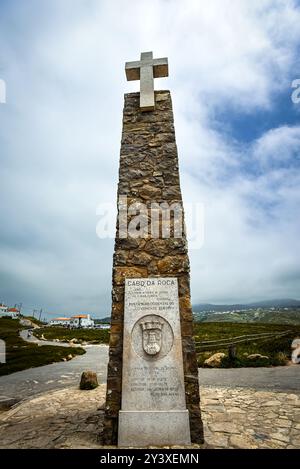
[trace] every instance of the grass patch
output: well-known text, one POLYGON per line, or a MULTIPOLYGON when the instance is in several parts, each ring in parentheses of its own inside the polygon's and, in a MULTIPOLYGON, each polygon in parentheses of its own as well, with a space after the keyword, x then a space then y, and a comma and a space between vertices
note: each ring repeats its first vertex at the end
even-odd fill
POLYGON ((93 329, 70 329, 62 327, 49 326, 34 330, 34 335, 39 338, 43 335, 45 339, 50 340, 59 339, 59 340, 67 342, 73 339, 77 339, 78 343, 87 342, 90 344, 108 344, 110 334, 109 330, 93 329))
POLYGON ((273 366, 286 365, 291 356, 291 343, 294 338, 300 335, 300 325, 260 324, 220 323, 195 323, 194 328, 194 333, 196 342, 200 341, 226 339, 249 334, 257 334, 267 332, 282 332, 290 330, 290 334, 285 337, 262 339, 239 344, 236 347, 237 354, 235 359, 230 359, 228 355, 228 348, 216 348, 202 352, 197 353, 198 365, 203 368, 204 361, 215 353, 222 352, 226 354, 221 363, 220 367, 226 368, 233 367, 250 367, 273 366), (268 356, 268 358, 260 358, 249 360, 246 355, 257 354, 268 356))
POLYGON ((68 355, 80 355, 85 353, 85 350, 79 347, 44 346, 40 346, 25 341, 19 337, 19 331, 25 328, 19 324, 19 320, 8 318, 0 318, 0 338, 6 342, 6 363, 0 363, 0 376, 9 374, 17 371, 61 361, 65 357, 67 360, 68 355))

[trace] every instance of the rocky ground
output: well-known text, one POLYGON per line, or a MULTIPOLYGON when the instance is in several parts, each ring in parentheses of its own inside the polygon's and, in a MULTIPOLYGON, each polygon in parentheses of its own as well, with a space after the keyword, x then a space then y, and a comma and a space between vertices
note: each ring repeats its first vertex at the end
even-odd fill
MULTIPOLYGON (((200 388, 202 401, 202 412, 205 429, 206 448, 300 448, 300 394, 279 392, 259 391, 253 389, 204 386, 200 388)), ((0 448, 101 448, 97 435, 102 431, 104 400, 105 402, 105 385, 101 384, 97 389, 86 391, 81 391, 74 387, 47 392, 19 403, 11 409, 0 414, 0 448)))

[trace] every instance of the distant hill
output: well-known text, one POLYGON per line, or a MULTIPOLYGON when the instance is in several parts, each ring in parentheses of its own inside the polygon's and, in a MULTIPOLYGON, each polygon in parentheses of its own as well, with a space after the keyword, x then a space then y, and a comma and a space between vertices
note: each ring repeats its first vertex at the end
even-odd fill
POLYGON ((232 311, 224 313, 220 312, 203 312, 193 313, 195 321, 203 323, 211 322, 243 323, 281 324, 292 325, 300 325, 300 309, 278 310, 271 311, 262 309, 260 310, 251 310, 240 312, 232 311))
POLYGON ((295 308, 300 307, 300 301, 292 299, 275 299, 273 300, 268 300, 257 302, 250 303, 246 304, 225 304, 221 305, 204 303, 202 304, 197 304, 193 305, 193 311, 196 312, 213 311, 217 312, 241 310, 248 310, 252 308, 286 308, 284 307, 291 308, 295 308))
POLYGON ((111 317, 107 317, 103 318, 98 318, 94 319, 95 324, 108 323, 112 322, 111 321, 111 317))

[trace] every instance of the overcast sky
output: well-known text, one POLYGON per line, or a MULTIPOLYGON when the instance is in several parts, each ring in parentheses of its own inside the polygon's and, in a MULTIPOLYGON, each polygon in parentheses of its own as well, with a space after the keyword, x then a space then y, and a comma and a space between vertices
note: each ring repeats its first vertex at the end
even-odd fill
POLYGON ((299 156, 300 148, 300 105, 291 101, 291 82, 300 77, 300 4, 291 0, 194 0, 109 1, 91 0, 0 0, 0 79, 5 80, 7 88, 7 103, 0 105, 1 218, 0 231, 0 299, 10 305, 22 301, 26 312, 41 307, 50 314, 67 314, 84 311, 103 317, 110 314, 110 300, 113 239, 98 239, 96 234, 97 206, 101 203, 116 202, 118 163, 120 145, 123 93, 139 90, 139 82, 125 82, 124 61, 139 59, 140 52, 153 50, 155 57, 168 57, 170 77, 156 80, 156 89, 170 89, 172 94, 184 203, 203 203, 205 212, 204 243, 202 249, 190 249, 192 302, 244 302, 275 298, 300 298, 300 224, 299 220, 300 192, 299 156))

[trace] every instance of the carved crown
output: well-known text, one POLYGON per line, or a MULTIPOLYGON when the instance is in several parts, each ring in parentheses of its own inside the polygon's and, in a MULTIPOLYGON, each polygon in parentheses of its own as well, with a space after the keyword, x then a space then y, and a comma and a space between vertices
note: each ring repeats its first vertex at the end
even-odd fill
POLYGON ((147 321, 140 323, 142 330, 151 330, 155 329, 162 330, 164 324, 159 321, 158 321, 152 320, 154 321, 147 321))

